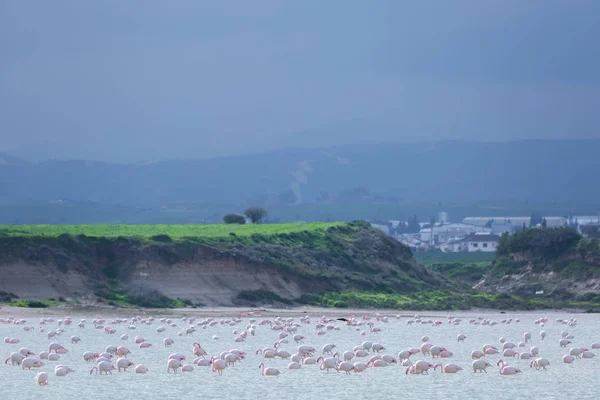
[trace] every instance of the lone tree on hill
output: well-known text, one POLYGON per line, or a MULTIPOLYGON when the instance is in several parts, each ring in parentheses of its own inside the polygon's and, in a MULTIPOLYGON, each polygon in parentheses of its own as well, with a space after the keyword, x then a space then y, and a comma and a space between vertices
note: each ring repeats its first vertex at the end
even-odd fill
POLYGON ((243 215, 237 214, 227 214, 223 216, 223 219, 224 223, 229 224, 244 224, 246 223, 246 219, 243 215))
POLYGON ((260 207, 249 207, 244 211, 244 215, 251 220, 253 224, 258 223, 260 223, 261 220, 267 216, 267 212, 264 208, 260 207))

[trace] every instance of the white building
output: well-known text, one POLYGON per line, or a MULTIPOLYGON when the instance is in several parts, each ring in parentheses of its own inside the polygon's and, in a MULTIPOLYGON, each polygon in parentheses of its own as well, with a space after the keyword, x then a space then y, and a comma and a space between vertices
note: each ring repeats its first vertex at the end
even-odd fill
MULTIPOLYGON (((480 226, 486 226, 491 221, 502 223, 509 223, 516 227, 521 227, 525 224, 525 227, 529 227, 530 217, 523 216, 517 217, 510 217, 467 217, 463 219, 463 223, 475 225, 480 226)), ((563 217, 555 217, 551 216, 549 217, 542 217, 546 219, 547 227, 561 227, 566 225, 567 219, 563 217)))
POLYGON ((477 232, 492 233, 492 229, 481 226, 472 225, 460 223, 444 224, 437 223, 431 228, 422 228, 419 233, 421 241, 431 242, 433 244, 444 243, 454 239, 459 239, 477 232))
POLYGON ((585 224, 589 224, 600 223, 600 216, 571 216, 569 222, 570 224, 574 224, 578 225, 585 224))
POLYGON ((495 252, 497 248, 500 236, 492 234, 486 233, 476 233, 464 239, 467 244, 467 250, 470 252, 495 252))
POLYGON ((468 251, 468 242, 466 242, 464 238, 459 239, 452 239, 444 243, 442 243, 437 246, 441 251, 449 253, 452 252, 459 252, 468 251))

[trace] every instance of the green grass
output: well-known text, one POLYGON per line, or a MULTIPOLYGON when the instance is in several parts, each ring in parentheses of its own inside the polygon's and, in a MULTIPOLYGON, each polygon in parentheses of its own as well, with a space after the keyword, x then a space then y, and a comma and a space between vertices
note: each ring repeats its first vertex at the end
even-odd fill
POLYGON ((260 304, 264 303, 277 302, 290 305, 294 303, 291 300, 283 298, 273 292, 265 290, 255 290, 251 291, 242 291, 238 294, 237 299, 240 300, 260 304))
POLYGON ((481 280, 486 273, 491 270, 492 267, 490 262, 481 262, 479 263, 474 263, 470 264, 462 263, 449 263, 431 264, 427 267, 442 274, 453 280, 471 285, 476 283, 481 280))
POLYGON ((491 263, 497 255, 493 252, 488 253, 484 252, 454 252, 450 253, 440 252, 415 252, 415 257, 420 264, 426 266, 434 264, 450 264, 459 263, 468 264, 491 263))
POLYGON ((217 238, 228 238, 232 233, 238 236, 246 237, 254 235, 276 235, 302 232, 307 231, 324 231, 333 226, 338 226, 342 223, 326 223, 318 222, 314 223, 257 224, 248 224, 244 225, 234 224, 182 225, 146 225, 112 224, 62 225, 0 225, 0 235, 21 237, 34 236, 42 236, 55 237, 65 234, 74 236, 79 235, 98 237, 128 237, 149 238, 167 235, 172 238, 210 237, 217 238))
POLYGON ((11 306, 27 308, 45 308, 59 305, 70 304, 74 304, 74 302, 69 302, 62 300, 57 300, 53 298, 46 300, 38 300, 16 299, 6 303, 11 306))
POLYGON ((403 310, 464 310, 478 308, 517 310, 525 310, 555 308, 577 308, 591 310, 600 310, 600 303, 594 301, 560 302, 545 298, 528 299, 517 296, 502 294, 495 294, 472 292, 452 292, 441 290, 423 291, 412 294, 397 294, 358 292, 337 292, 322 294, 314 294, 304 295, 298 300, 303 303, 321 307, 346 308, 350 307, 369 308, 383 308, 403 310))

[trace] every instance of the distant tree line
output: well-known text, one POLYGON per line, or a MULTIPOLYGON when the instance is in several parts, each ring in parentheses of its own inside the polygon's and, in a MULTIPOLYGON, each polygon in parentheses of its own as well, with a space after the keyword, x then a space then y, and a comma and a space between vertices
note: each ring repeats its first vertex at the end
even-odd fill
POLYGON ((223 222, 226 224, 245 224, 247 219, 243 216, 245 215, 231 213, 223 216, 223 222))
POLYGON ((253 206, 246 209, 243 215, 234 213, 226 214, 223 218, 223 222, 227 224, 245 224, 247 218, 254 224, 259 223, 267 216, 267 212, 264 208, 260 207, 253 206))
POLYGON ((582 237, 573 228, 565 227, 557 228, 532 228, 521 230, 509 236, 506 232, 502 235, 497 248, 497 255, 502 256, 506 256, 513 253, 527 253, 544 258, 556 258, 567 252, 575 249, 582 237))

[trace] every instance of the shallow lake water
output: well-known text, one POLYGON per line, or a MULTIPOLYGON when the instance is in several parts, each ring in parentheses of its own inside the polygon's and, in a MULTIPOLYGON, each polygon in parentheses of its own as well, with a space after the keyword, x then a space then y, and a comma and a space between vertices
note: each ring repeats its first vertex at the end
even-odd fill
MULTIPOLYGON (((446 374, 430 371, 430 375, 405 375, 406 368, 395 364, 384 368, 370 368, 363 372, 350 374, 321 371, 318 365, 304 365, 298 370, 287 370, 290 360, 266 359, 255 353, 258 348, 272 347, 280 331, 271 330, 270 325, 259 325, 261 317, 244 318, 235 326, 220 323, 205 329, 197 326, 197 331, 188 336, 177 336, 190 325, 179 317, 171 318, 176 327, 171 327, 157 319, 149 325, 137 323, 130 330, 129 323, 110 325, 111 318, 106 318, 106 325, 114 328, 117 333, 108 335, 103 329, 94 329, 92 317, 72 316, 73 325, 61 327, 66 331, 50 340, 46 333, 57 328, 57 321, 44 324, 45 333, 39 333, 40 318, 28 318, 26 325, 0 324, 0 338, 15 337, 21 339, 19 344, 0 343, 0 353, 4 359, 24 346, 37 354, 47 349, 50 342, 58 342, 70 350, 57 361, 48 361, 38 370, 23 370, 19 367, 0 364, 0 399, 69 399, 84 398, 163 399, 167 398, 254 399, 273 400, 277 399, 366 398, 397 398, 406 397, 456 399, 476 398, 515 399, 525 398, 562 399, 567 398, 600 399, 600 387, 597 382, 600 366, 600 356, 590 359, 578 359, 572 364, 564 364, 561 359, 573 346, 590 348, 592 342, 600 342, 600 316, 591 314, 573 314, 550 312, 545 314, 480 314, 485 318, 499 323, 495 326, 469 325, 469 319, 477 318, 478 313, 459 313, 463 321, 458 325, 449 325, 445 315, 425 318, 442 321, 442 325, 418 324, 407 325, 408 318, 398 319, 387 313, 389 322, 378 322, 374 317, 370 320, 381 332, 371 333, 367 326, 350 327, 340 320, 329 324, 340 328, 317 336, 315 325, 321 316, 311 316, 310 324, 301 324, 297 332, 306 337, 304 344, 315 347, 320 354, 323 344, 335 343, 340 354, 368 340, 386 346, 381 353, 396 357, 399 351, 421 346, 421 337, 428 336, 431 343, 441 345, 453 352, 454 356, 438 362, 457 364, 465 369, 455 374, 446 374), (492 365, 487 374, 473 373, 471 366, 471 352, 482 348, 483 344, 492 344, 502 348, 500 337, 517 344, 522 341, 524 332, 531 332, 532 342, 527 344, 526 351, 534 344, 540 348, 540 356, 549 359, 551 364, 546 371, 529 368, 530 360, 510 359, 495 355, 485 357, 492 365), (234 366, 224 370, 223 376, 219 376, 208 367, 195 367, 194 371, 186 373, 166 373, 167 355, 177 352, 187 356, 186 364, 194 359, 192 352, 193 342, 199 342, 212 356, 231 349, 247 351, 247 358, 234 366), (134 373, 132 369, 111 375, 90 375, 89 370, 96 364, 84 361, 82 355, 86 351, 103 352, 107 345, 124 345, 133 352, 127 357, 137 364, 145 364, 151 371, 144 375, 134 373), (502 357, 511 365, 522 369, 522 375, 501 376, 496 363, 502 357), (233 329, 241 332, 251 323, 250 319, 255 319, 256 335, 248 335, 246 342, 234 343, 233 329), (262 376, 258 366, 261 361, 282 371, 278 377, 262 376), (57 363, 66 365, 77 371, 64 377, 54 376, 54 367, 57 363), (565 348, 558 346, 562 330, 574 335, 573 343, 565 348), (49 372, 48 386, 37 386, 34 377, 40 371, 49 372), (137 334, 145 338, 153 347, 141 349, 132 341, 137 334), (577 318, 577 325, 572 327, 557 323, 556 319, 577 318), (545 315, 550 319, 545 326, 536 325, 533 321, 545 315), (162 344, 165 337, 171 337, 176 343, 167 348, 162 344), (500 320, 519 317, 520 323, 504 324, 500 320), (456 341, 460 332, 468 336, 463 344, 456 341), (71 345, 71 335, 80 337, 82 342, 71 345), (75 325, 83 318, 87 320, 84 330, 75 325), (167 326, 166 332, 157 333, 158 326, 167 326), (548 332, 545 340, 540 339, 540 330, 548 332), (31 332, 23 331, 24 326, 34 327, 31 332), (128 340, 120 340, 122 334, 130 335, 128 340)), ((295 353, 298 346, 289 335, 289 343, 283 343, 279 349, 295 353)), ((424 359, 436 364, 430 357, 418 354, 411 357, 413 361, 424 359)), ((206 318, 197 318, 196 324, 206 318)))

